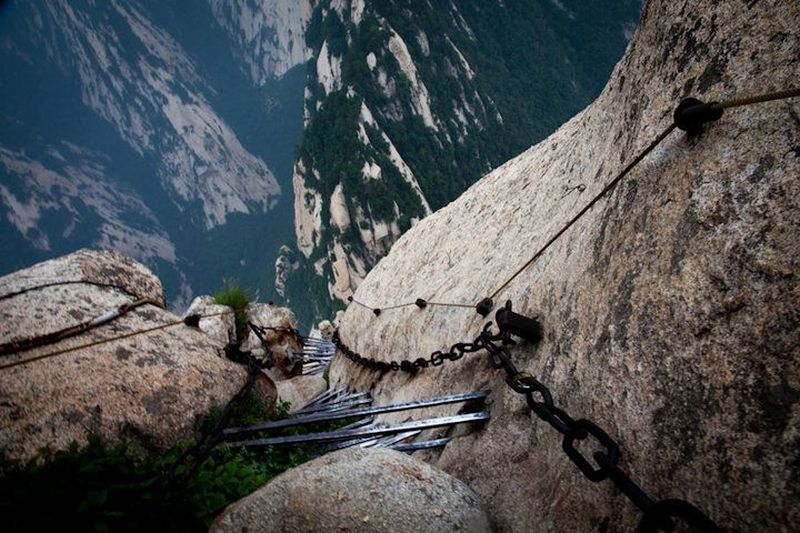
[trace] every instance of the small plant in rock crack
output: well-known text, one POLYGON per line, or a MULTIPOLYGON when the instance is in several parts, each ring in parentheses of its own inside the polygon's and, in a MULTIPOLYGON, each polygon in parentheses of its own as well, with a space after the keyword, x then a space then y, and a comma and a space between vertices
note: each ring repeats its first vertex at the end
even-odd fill
POLYGON ((225 282, 225 288, 219 291, 214 294, 214 301, 216 304, 229 306, 233 309, 237 339, 241 342, 247 337, 248 331, 247 320, 245 310, 247 306, 251 301, 251 296, 247 291, 238 287, 231 281, 225 282))

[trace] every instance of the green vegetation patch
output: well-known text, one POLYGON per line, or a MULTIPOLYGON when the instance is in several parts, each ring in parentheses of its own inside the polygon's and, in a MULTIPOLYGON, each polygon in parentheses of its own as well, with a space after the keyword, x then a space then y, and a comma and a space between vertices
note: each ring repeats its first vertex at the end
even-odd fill
POLYGON ((247 306, 252 300, 248 292, 236 286, 231 282, 227 282, 225 288, 214 294, 214 301, 216 304, 230 306, 234 311, 234 315, 237 338, 240 342, 245 339, 248 333, 248 325, 245 310, 247 306))
MULTIPOLYGON (((81 448, 75 442, 66 450, 53 453, 45 448, 37 458, 24 463, 0 458, 0 520, 5 532, 73 529, 79 531, 206 531, 213 520, 226 506, 251 493, 279 474, 324 452, 320 446, 244 448, 223 444, 216 447, 195 466, 197 458, 185 452, 196 449, 190 441, 175 447, 160 456, 142 456, 126 445, 105 443, 99 437, 91 436, 87 445, 81 448)), ((268 413, 257 399, 250 395, 237 404, 226 426, 245 425, 287 417, 288 404, 283 403, 268 413)), ((213 408, 200 425, 202 439, 207 439, 219 423, 223 409, 213 408)), ((332 430, 352 421, 344 420, 305 428, 289 428, 285 434, 332 430)))

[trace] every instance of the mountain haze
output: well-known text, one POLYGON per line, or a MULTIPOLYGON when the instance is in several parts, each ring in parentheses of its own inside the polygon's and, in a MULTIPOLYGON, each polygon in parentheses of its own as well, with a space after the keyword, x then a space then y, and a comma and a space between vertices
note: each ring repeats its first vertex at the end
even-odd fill
POLYGON ((0 273, 83 247, 115 248, 150 265, 164 281, 170 305, 182 308, 193 294, 214 291, 228 279, 267 299, 288 301, 304 322, 330 315, 352 293, 370 269, 412 225, 453 200, 482 175, 545 136, 596 96, 624 49, 641 8, 639 0, 587 3, 567 0, 428 1, 308 0, 304 1, 206 0, 76 2, 10 1, 0 7, 0 273))
POLYGON ((3 206, 3 271, 87 245, 120 250, 153 266, 166 281, 170 300, 180 307, 193 292, 214 289, 225 275, 257 287, 271 287, 272 261, 265 261, 289 235, 284 229, 290 226, 292 152, 302 126, 300 117, 303 80, 303 14, 293 2, 271 3, 269 8, 254 3, 188 2, 175 0, 163 2, 9 2, 0 11, 2 29, 0 102, 0 200, 3 206), (257 56, 241 53, 242 45, 261 51, 257 56))

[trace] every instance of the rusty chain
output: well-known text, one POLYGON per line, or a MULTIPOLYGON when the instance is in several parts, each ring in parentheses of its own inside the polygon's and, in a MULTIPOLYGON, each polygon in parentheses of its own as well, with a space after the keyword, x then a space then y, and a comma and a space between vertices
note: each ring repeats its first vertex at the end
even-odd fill
POLYGON ((610 479, 619 490, 643 512, 638 528, 639 532, 674 531, 674 519, 680 519, 690 526, 704 532, 719 532, 719 527, 708 516, 687 501, 676 499, 667 499, 655 502, 618 466, 621 456, 619 445, 607 432, 589 419, 574 419, 564 410, 556 406, 549 388, 529 373, 517 369, 505 342, 499 344, 494 341, 494 337, 486 335, 482 346, 488 351, 494 368, 504 370, 508 386, 517 393, 524 395, 528 406, 535 415, 562 435, 562 450, 587 479, 595 483, 610 479), (598 442, 603 449, 591 455, 594 462, 582 454, 575 443, 591 438, 598 442))

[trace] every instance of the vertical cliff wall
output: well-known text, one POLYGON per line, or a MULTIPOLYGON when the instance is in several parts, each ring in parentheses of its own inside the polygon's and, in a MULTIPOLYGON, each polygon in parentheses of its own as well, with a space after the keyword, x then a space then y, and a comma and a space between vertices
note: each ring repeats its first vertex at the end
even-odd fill
POLYGON ((193 291, 216 291, 225 276, 270 298, 275 256, 280 245, 291 238, 291 179, 294 148, 302 130, 302 95, 304 80, 304 28, 309 8, 302 3, 213 0, 204 3, 183 0, 107 2, 70 2, 60 1, 4 2, 0 11, 0 173, 0 273, 84 247, 115 249, 147 263, 164 279, 170 305, 186 304, 193 291), (241 236, 257 232, 264 236, 257 247, 241 236))
MULTIPOLYGON (((536 347, 524 342, 510 350, 518 366, 551 387, 556 403, 574 416, 593 420, 621 444, 621 466, 655 498, 683 498, 691 501, 728 529, 778 531, 796 527, 800 494, 800 294, 800 102, 796 99, 732 109, 696 139, 674 131, 631 174, 589 211, 494 300, 512 300, 516 311, 541 320, 545 339, 536 347)), ((600 98, 547 139, 484 177, 454 202, 425 219, 404 235, 361 283, 354 298, 371 306, 382 307, 423 299, 471 304, 490 294, 585 205, 646 145, 671 122, 673 110, 685 95, 715 100, 785 88, 800 80, 800 6, 795 2, 674 2, 650 0, 626 54, 600 98)), ((562 452, 559 435, 529 412, 523 398, 510 390, 482 352, 411 376, 370 372, 339 356, 331 369, 332 380, 372 390, 379 403, 490 387, 492 419, 484 429, 458 439, 428 459, 464 480, 479 494, 500 531, 627 531, 636 527, 637 509, 609 483, 589 483, 562 452)), ((351 304, 340 325, 341 339, 360 354, 382 360, 412 359, 474 338, 486 322, 471 309, 412 306, 376 314, 351 304)))

